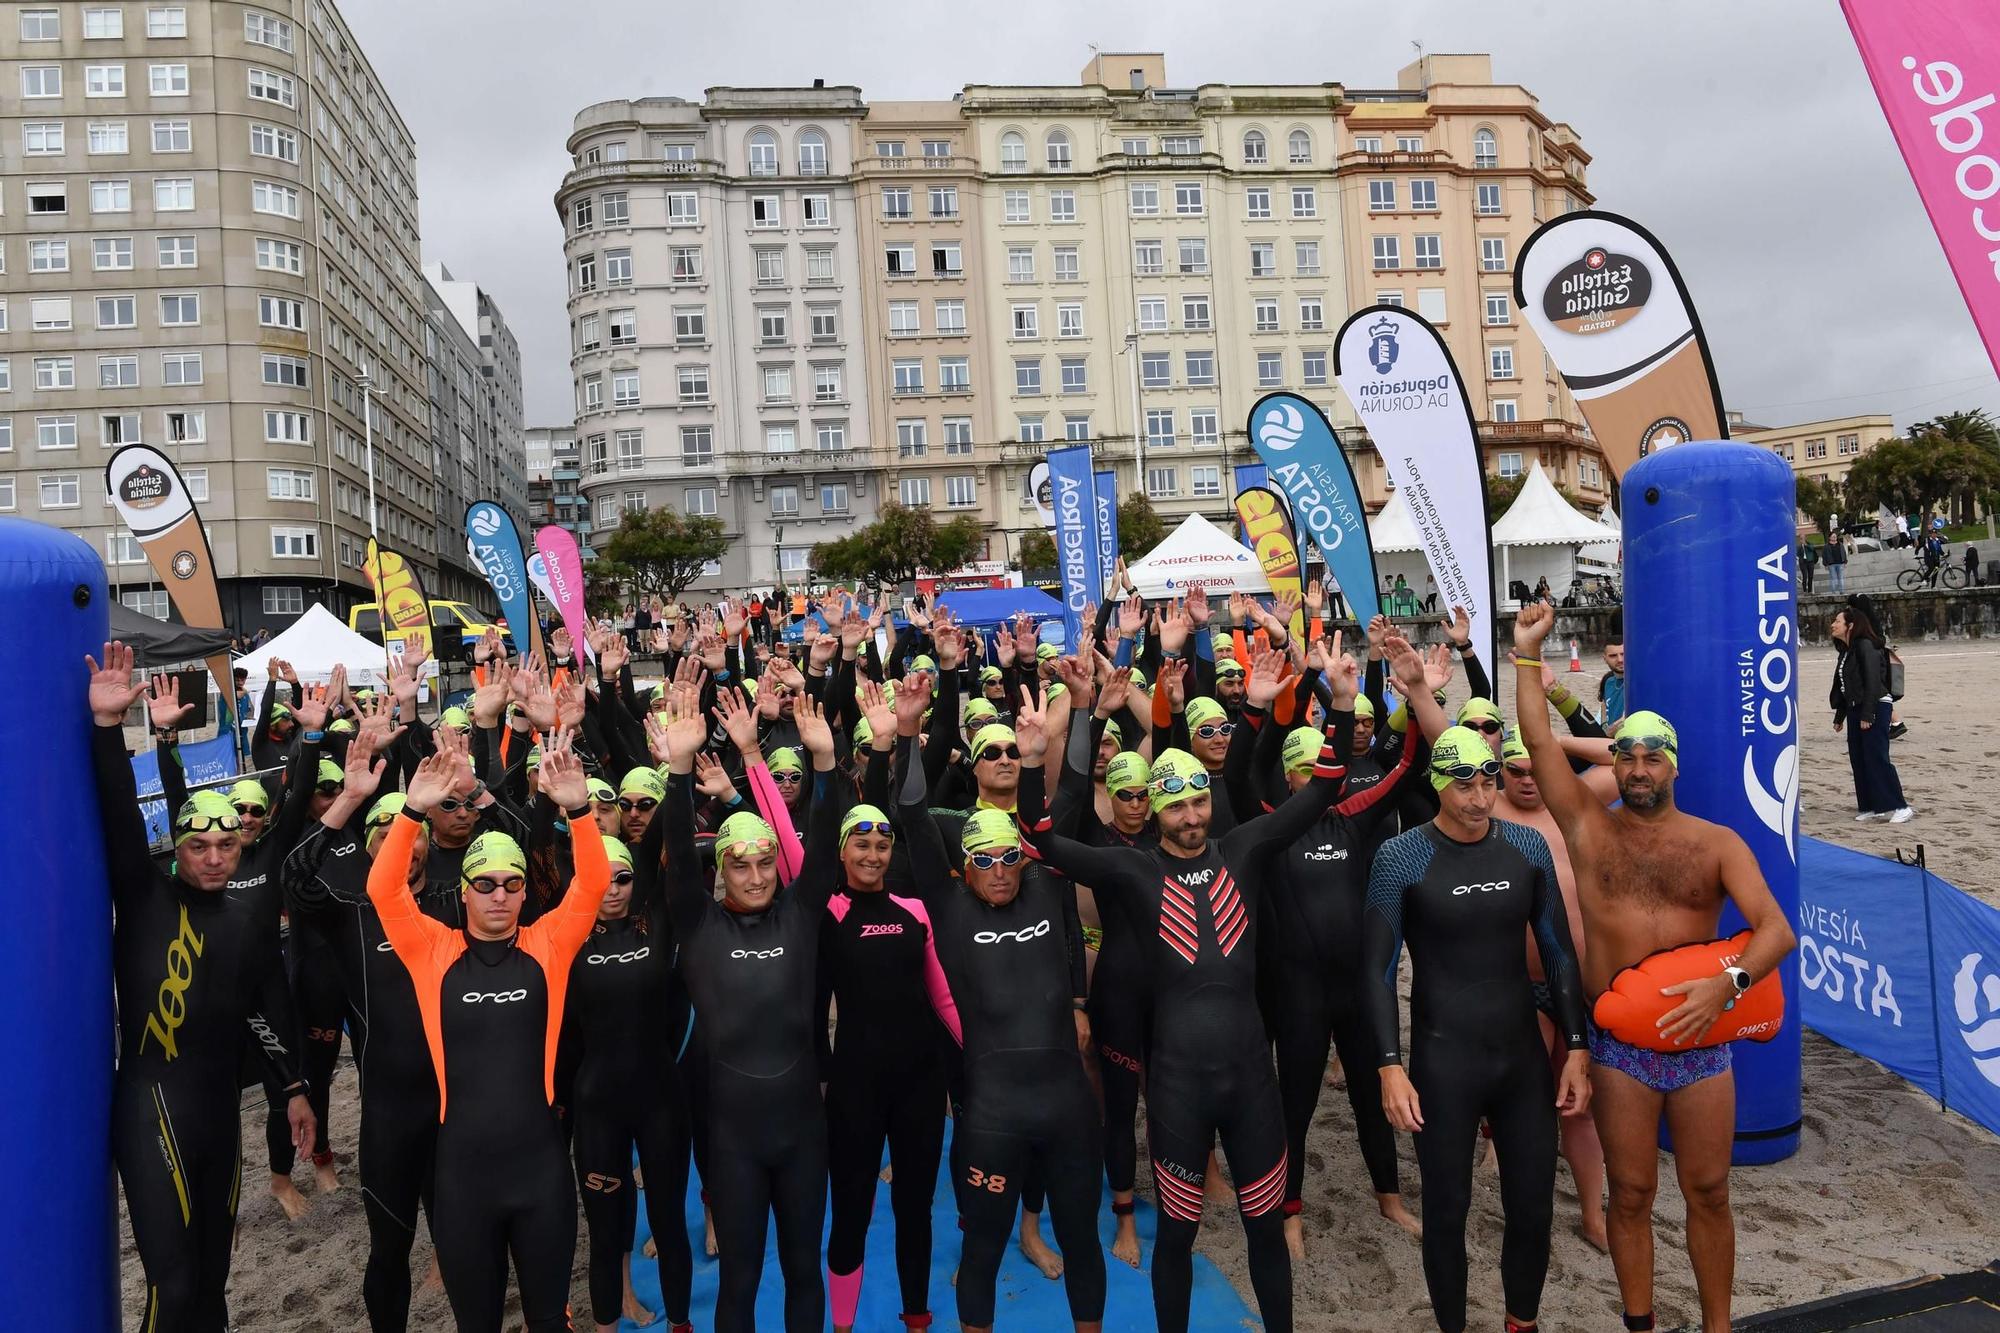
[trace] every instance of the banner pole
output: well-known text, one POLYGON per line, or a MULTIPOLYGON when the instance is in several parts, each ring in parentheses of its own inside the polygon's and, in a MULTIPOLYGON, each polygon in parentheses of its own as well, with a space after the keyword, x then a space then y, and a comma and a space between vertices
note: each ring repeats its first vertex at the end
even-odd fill
POLYGON ((1929 876, 1923 845, 1918 844, 1915 863, 1919 871, 1925 930, 1926 962, 1929 973, 1931 997, 1930 1014, 1933 1037, 1934 1059, 1938 1070, 1939 1084, 1938 1100, 1940 1111, 1949 1109, 1946 1081, 1946 1063, 1943 1058, 1943 1048, 1938 1010, 1940 999, 1938 990, 1931 903, 1931 886, 1933 877, 1929 876))

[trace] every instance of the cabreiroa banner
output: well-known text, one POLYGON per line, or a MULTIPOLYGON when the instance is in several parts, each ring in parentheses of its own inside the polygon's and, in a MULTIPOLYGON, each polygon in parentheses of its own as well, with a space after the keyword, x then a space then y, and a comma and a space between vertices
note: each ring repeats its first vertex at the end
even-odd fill
POLYGON ((418 645, 426 655, 432 655, 432 625, 428 601, 417 570, 395 551, 380 547, 372 537, 367 544, 365 571, 375 594, 378 612, 378 624, 386 646, 391 628, 401 632, 405 645, 418 645))
POLYGON ((1356 312, 1341 328, 1335 342, 1336 376, 1386 465, 1391 483, 1405 494, 1442 605, 1463 607, 1471 618, 1473 643, 1491 679, 1495 668, 1495 630, 1490 531, 1481 452, 1460 374, 1438 333, 1425 319, 1402 307, 1376 306, 1356 312))
POLYGON ((2000 36, 2000 7, 1985 0, 1841 0, 1843 10, 1880 103, 1994 366, 2000 370, 2000 207, 1993 202, 2000 191, 2000 36))
POLYGON ((1615 476, 1621 477, 1641 456, 1693 439, 1727 440, 1726 417, 1704 336, 1681 275, 1657 240, 1640 225, 1617 215, 1585 209, 1553 219, 1532 233, 1517 256, 1514 295, 1523 317, 1537 335, 1581 409, 1615 476))
MULTIPOLYGON (((105 478, 115 511, 145 552, 156 577, 166 586, 175 609, 190 628, 225 629, 213 559, 200 515, 172 461, 156 449, 141 444, 122 447, 106 465, 105 478)), ((220 695, 222 712, 233 719, 234 691, 230 660, 226 652, 205 660, 220 695)))

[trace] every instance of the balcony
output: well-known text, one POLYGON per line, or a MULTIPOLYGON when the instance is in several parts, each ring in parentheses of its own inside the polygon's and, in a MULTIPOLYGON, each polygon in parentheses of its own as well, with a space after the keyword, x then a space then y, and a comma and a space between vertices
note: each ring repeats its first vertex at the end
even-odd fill
POLYGON ((1478 436, 1485 441, 1495 443, 1542 443, 1597 448, 1597 442, 1582 425, 1558 420, 1542 420, 1521 422, 1502 422, 1482 421, 1478 423, 1478 436))
POLYGON ((913 172, 972 172, 978 168, 974 159, 962 156, 921 156, 879 157, 857 157, 854 163, 854 174, 861 176, 876 174, 897 174, 913 172))
POLYGON ((598 184, 667 177, 687 177, 719 173, 722 169, 722 163, 709 159, 684 159, 680 160, 629 160, 621 162, 604 162, 575 167, 564 178, 563 191, 598 184))
POLYGON ((1351 151, 1337 155, 1336 164, 1338 170, 1381 170, 1397 168, 1436 168, 1451 165, 1451 154, 1441 151, 1425 151, 1417 152, 1396 150, 1377 152, 1351 151))

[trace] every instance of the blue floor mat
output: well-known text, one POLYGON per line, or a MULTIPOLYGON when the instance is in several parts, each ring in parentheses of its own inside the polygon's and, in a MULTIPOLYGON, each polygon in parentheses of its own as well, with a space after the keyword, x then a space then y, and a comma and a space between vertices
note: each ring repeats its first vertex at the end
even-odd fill
MULTIPOLYGON (((1062 1281, 1042 1278, 1010 1243, 1001 1266, 996 1291, 995 1330, 1063 1331, 1072 1327, 1062 1281)), ((1135 1215, 1148 1267, 1137 1272, 1108 1254, 1113 1229, 1107 1193, 1099 1222, 1107 1269, 1106 1333, 1154 1333, 1150 1275, 1156 1215, 1151 1205, 1141 1199, 1135 1215)), ((902 1307, 894 1260, 894 1226, 887 1185, 879 1185, 867 1241, 867 1259, 856 1323, 857 1333, 899 1333, 902 1307)), ((944 1173, 949 1160, 950 1125, 933 1204, 933 1254, 929 1296, 937 1333, 959 1330, 951 1277, 960 1262, 960 1238, 956 1210, 944 1173)), ((1215 1266, 1197 1253, 1194 1263, 1190 1327, 1202 1329, 1255 1329, 1263 1327, 1215 1266)), ((718 1264, 704 1254, 698 1172, 688 1192, 687 1225, 694 1256, 691 1305, 696 1329, 709 1333, 718 1287, 718 1264)), ((782 1330, 783 1279, 777 1268, 775 1232, 767 1233, 766 1258, 756 1309, 757 1329, 782 1330)), ((637 1295, 651 1310, 661 1309, 657 1265, 641 1253, 650 1231, 641 1203, 632 1275, 637 1295)), ((1234 1213, 1211 1216, 1207 1225, 1237 1225, 1234 1213)), ((1046 1216, 1042 1233, 1053 1235, 1046 1216)), ((623 1320, 621 1331, 638 1327, 623 1320)))

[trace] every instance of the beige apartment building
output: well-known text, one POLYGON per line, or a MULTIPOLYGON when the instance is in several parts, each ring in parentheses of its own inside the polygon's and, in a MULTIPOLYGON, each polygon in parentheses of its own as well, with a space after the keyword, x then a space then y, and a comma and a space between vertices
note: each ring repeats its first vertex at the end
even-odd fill
POLYGON ((382 538, 433 569, 440 539, 431 481, 433 454, 413 138, 336 8, 325 0, 0 5, 0 466, 0 509, 74 530, 101 553, 125 602, 163 616, 169 600, 110 507, 101 476, 111 453, 124 442, 156 444, 175 458, 205 515, 231 626, 279 628, 313 600, 340 610, 367 596, 362 568, 368 525, 362 374, 372 375, 376 489, 382 538))
POLYGON ((1769 448, 1792 465, 1796 477, 1811 477, 1833 484, 1843 483, 1855 462, 1878 444, 1897 435, 1890 414, 1865 414, 1778 427, 1763 427, 1736 419, 1731 421, 1735 439, 1769 448))
POLYGON ((581 323, 603 298, 573 299, 586 493, 599 529, 627 506, 715 504, 739 543, 711 581, 717 589, 767 582, 765 571, 796 575, 809 544, 871 517, 882 497, 980 517, 992 530, 986 557, 1011 561, 1038 517, 1027 488, 1034 464, 1065 443, 1088 442, 1125 494, 1143 488, 1167 517, 1231 512, 1234 466, 1257 461, 1245 428, 1254 401, 1277 388, 1305 394, 1340 428, 1371 506, 1387 500, 1386 475, 1333 380, 1333 335, 1352 310, 1381 301, 1414 307, 1440 324, 1465 377, 1490 472, 1518 474, 1536 460, 1593 508, 1608 500, 1609 476, 1577 409, 1511 303, 1512 258, 1540 221, 1591 204, 1578 137, 1517 85, 1494 84, 1487 56, 1428 56, 1400 72, 1397 87, 1172 85, 1161 54, 1099 54, 1074 85, 968 85, 951 101, 864 104, 857 89, 711 90, 704 104, 662 98, 586 108, 569 145, 578 160, 560 195, 571 267, 601 243, 576 222, 578 201, 621 184, 620 224, 665 246, 660 189, 688 194, 678 245, 741 255, 747 221, 713 238, 719 200, 747 188, 718 127, 766 122, 788 173, 793 128, 841 126, 846 137, 810 190, 827 194, 831 229, 798 235, 825 252, 812 271, 839 275, 824 299, 851 395, 841 458, 825 458, 774 511, 754 475, 741 486, 717 458, 769 472, 769 351, 728 337, 665 346, 652 331, 687 304, 725 328, 748 328, 764 290, 680 270, 680 297, 647 295, 653 280, 639 264, 635 349, 660 363, 631 382, 639 401, 608 404, 589 390, 607 346, 584 337, 581 323), (700 450, 638 443, 641 417, 666 414, 714 439, 700 450), (698 354, 707 366, 700 399, 675 393, 675 366, 698 354), (608 438, 594 464, 590 438, 608 438))

